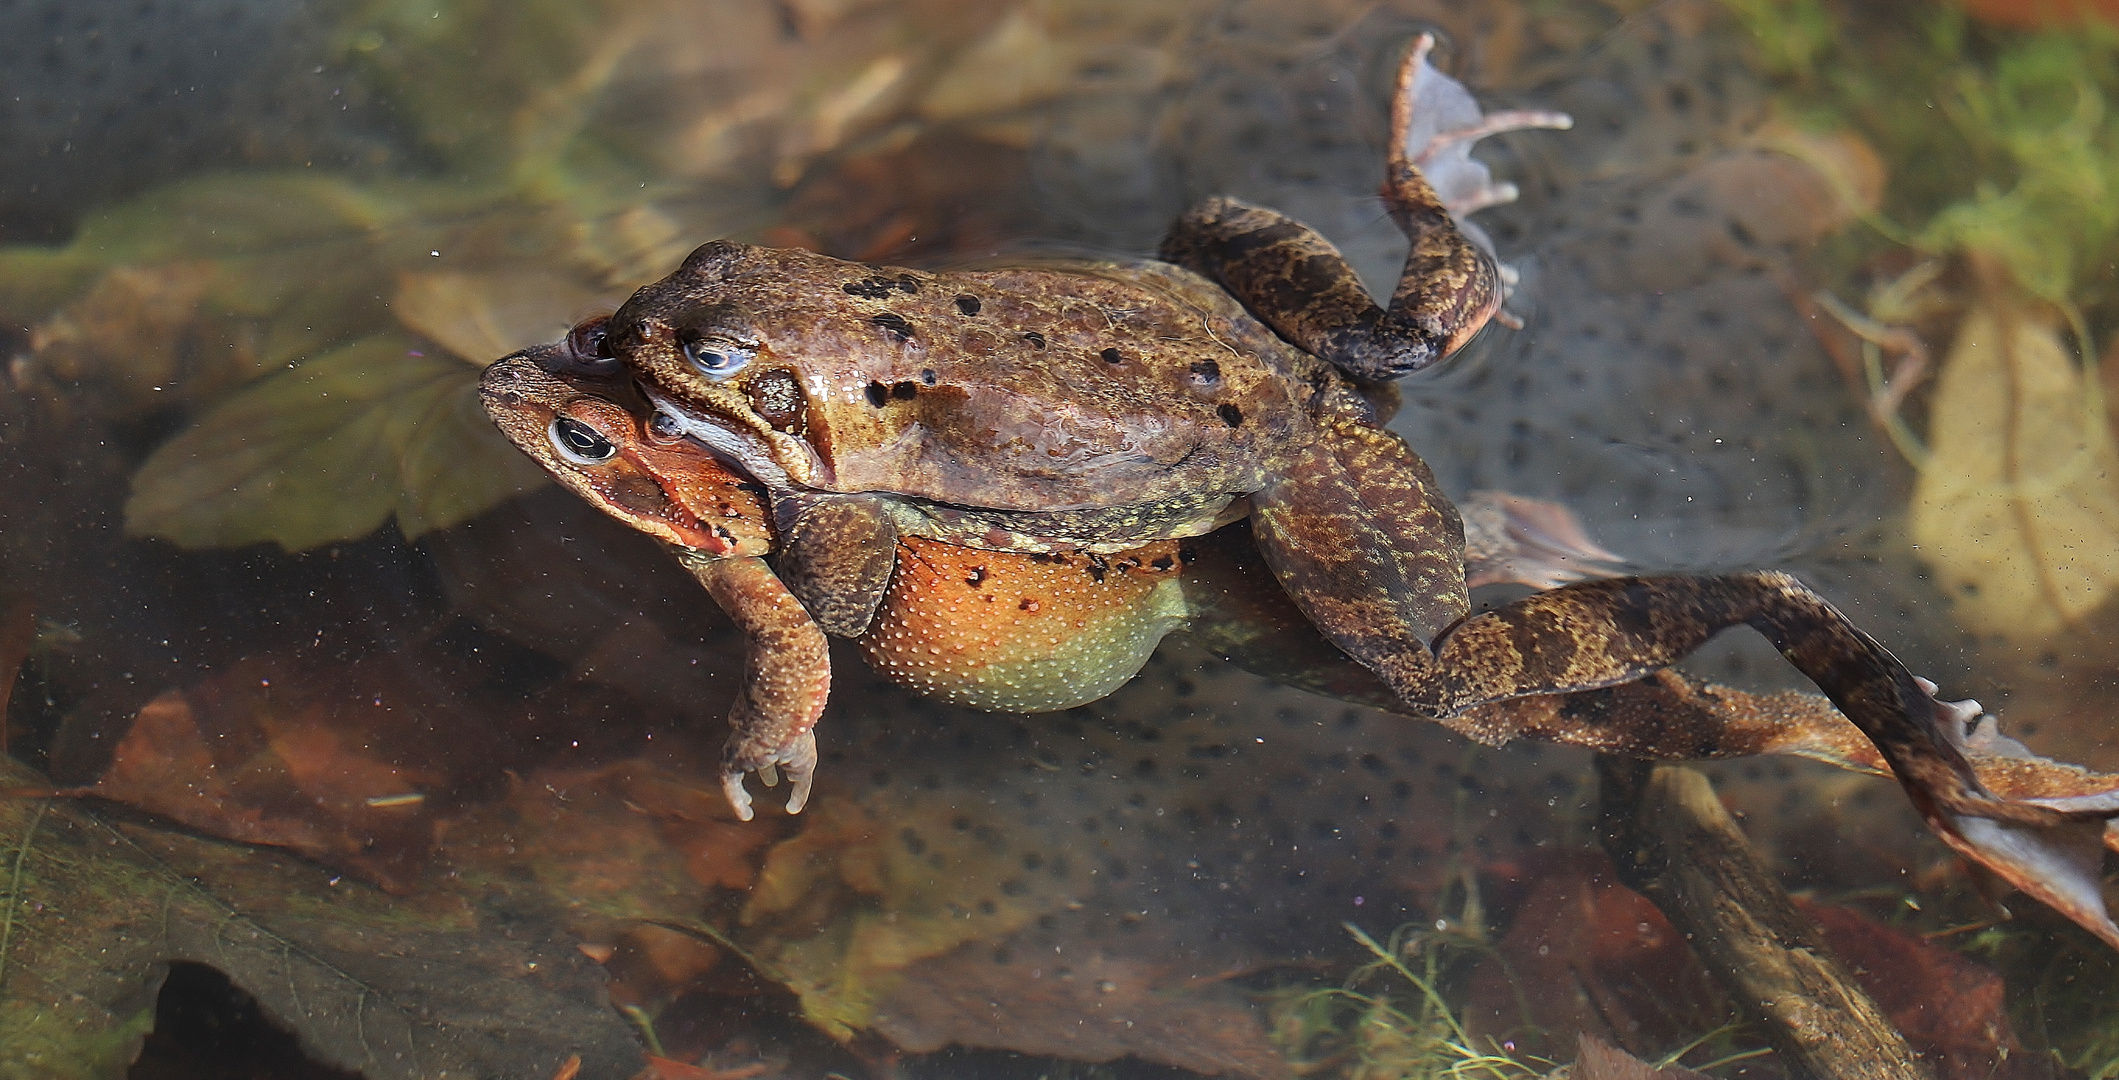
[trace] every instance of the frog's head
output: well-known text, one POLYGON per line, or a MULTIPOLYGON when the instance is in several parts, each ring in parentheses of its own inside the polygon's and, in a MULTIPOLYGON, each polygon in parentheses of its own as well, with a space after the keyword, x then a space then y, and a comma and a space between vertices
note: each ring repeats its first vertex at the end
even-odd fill
POLYGON ((819 256, 718 241, 699 247, 674 274, 639 290, 601 329, 592 353, 578 347, 574 361, 586 371, 608 374, 630 369, 657 410, 648 434, 659 441, 695 438, 769 486, 827 486, 830 469, 807 439, 808 404, 799 360, 811 350, 795 343, 803 338, 801 304, 789 299, 801 290, 802 264, 819 256))
POLYGON ((717 557, 763 555, 773 546, 762 494, 696 444, 684 440, 666 444, 648 438, 637 413, 621 404, 625 386, 572 372, 582 333, 568 341, 527 350, 490 364, 480 381, 480 396, 487 413, 507 438, 563 485, 622 522, 665 541, 717 557))

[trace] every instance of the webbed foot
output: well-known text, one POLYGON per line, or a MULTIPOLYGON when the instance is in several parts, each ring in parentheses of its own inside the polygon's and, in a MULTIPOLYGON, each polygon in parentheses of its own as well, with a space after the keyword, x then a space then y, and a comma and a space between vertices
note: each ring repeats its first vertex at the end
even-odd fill
POLYGON ((1275 211, 1223 197, 1208 198, 1179 218, 1163 242, 1160 256, 1217 281, 1279 335, 1358 380, 1380 383, 1432 365, 1468 341, 1500 308, 1507 288, 1488 241, 1463 215, 1515 198, 1513 186, 1494 183, 1485 167, 1468 156, 1472 143, 1491 134, 1530 127, 1566 127, 1572 121, 1561 113, 1512 112, 1483 116, 1464 88, 1425 62, 1433 39, 1423 36, 1402 66, 1393 107, 1393 133, 1382 193, 1386 208, 1412 244, 1388 308, 1377 306, 1339 250, 1317 232, 1275 211))
POLYGON ((775 563, 778 576, 828 635, 853 638, 868 630, 891 580, 895 564, 898 534, 880 497, 860 495, 803 496, 782 496, 774 505, 782 543, 775 563))
POLYGON ((1591 577, 1613 576, 1624 559, 1591 541, 1577 516, 1563 504, 1496 491, 1477 491, 1459 505, 1465 536, 1465 571, 1468 587, 1512 582, 1544 590, 1591 577))
MULTIPOLYGON (((1435 43, 1432 35, 1423 34, 1415 43, 1400 70, 1392 111, 1392 173, 1407 165, 1422 174, 1460 232, 1494 260, 1504 304, 1518 277, 1512 267, 1499 261, 1493 242, 1468 215, 1491 207, 1514 202, 1520 193, 1514 184, 1495 182, 1487 166, 1470 156, 1470 150, 1480 139, 1521 129, 1571 129, 1573 118, 1564 112, 1540 110, 1511 110, 1485 114, 1462 84, 1437 70, 1426 60, 1435 43)), ((1503 312, 1500 317, 1512 326, 1519 325, 1503 312)))
POLYGON ((2031 777, 2035 792, 2009 792, 2025 803, 2080 817, 2060 826, 2038 827, 1943 810, 1947 826, 1936 829, 1950 847, 2119 949, 2119 924, 2114 923, 2103 901, 2102 870, 2105 848, 2119 849, 2119 827, 2105 819, 2119 814, 2119 788, 2059 794, 2053 791, 2052 774, 2061 767, 2032 753, 2024 744, 2000 733, 1997 717, 1984 713, 1976 700, 1948 702, 1934 697, 1937 686, 1924 678, 1915 682, 1931 698, 1939 727, 1955 746, 1985 766, 1981 773, 2002 784, 2031 777))

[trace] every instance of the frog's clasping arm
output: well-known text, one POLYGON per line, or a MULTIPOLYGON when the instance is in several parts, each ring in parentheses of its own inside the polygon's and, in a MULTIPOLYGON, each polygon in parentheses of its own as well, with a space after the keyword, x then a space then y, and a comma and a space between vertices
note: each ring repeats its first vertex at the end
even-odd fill
POLYGON ((819 754, 813 729, 828 699, 830 676, 828 644, 821 629, 763 559, 754 557, 716 558, 678 548, 678 558, 736 624, 747 643, 744 682, 731 709, 730 723, 734 731, 724 749, 722 779, 726 795, 740 820, 753 819, 752 800, 743 783, 746 774, 755 770, 770 787, 777 782, 777 771, 785 771, 792 787, 786 811, 799 814, 809 797, 819 754))

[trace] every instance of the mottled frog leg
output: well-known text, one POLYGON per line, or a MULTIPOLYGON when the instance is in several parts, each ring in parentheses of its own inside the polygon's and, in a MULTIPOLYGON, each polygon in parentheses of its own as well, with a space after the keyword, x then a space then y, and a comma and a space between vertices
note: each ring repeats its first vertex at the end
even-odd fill
MULTIPOLYGON (((1549 114, 1520 114, 1533 120, 1506 125, 1482 124, 1464 134, 1435 132, 1418 147, 1410 146, 1419 85, 1428 43, 1424 38, 1403 64, 1393 107, 1391 149, 1381 193, 1386 209, 1412 244, 1388 308, 1378 307, 1338 248, 1314 230, 1276 211, 1217 195, 1201 202, 1175 221, 1161 248, 1161 257, 1214 279, 1283 338, 1361 381, 1384 381, 1428 367, 1469 340, 1499 310, 1503 296, 1495 261, 1459 228, 1448 207, 1415 162, 1435 139, 1462 144, 1508 126, 1533 126, 1549 114)), ((1477 195, 1466 195, 1466 210, 1476 209, 1477 195)))
POLYGON ((889 515, 887 504, 879 498, 855 495, 781 497, 774 502, 782 545, 775 563, 780 577, 828 635, 855 638, 868 629, 891 581, 897 550, 898 532, 889 515))
POLYGON ((816 622, 760 557, 715 558, 678 548, 679 561, 695 576, 747 639, 744 680, 728 718, 734 731, 724 747, 722 773, 725 794, 739 818, 748 822, 754 815, 743 777, 754 770, 771 786, 777 781, 776 770, 784 770, 792 785, 786 811, 799 814, 808 800, 818 759, 814 727, 826 704, 831 676, 827 642, 816 622))
POLYGON ((1401 656, 1427 653, 1428 643, 1470 610, 1463 563, 1464 536, 1461 518, 1424 463, 1400 437, 1372 424, 1367 402, 1349 388, 1333 387, 1320 396, 1311 420, 1317 429, 1269 483, 1252 496, 1254 537, 1266 564, 1309 619, 1333 644, 1379 673, 1401 656))
MULTIPOLYGON (((1928 691, 1891 654, 1808 588, 1787 574, 1763 572, 1709 577, 1626 578, 1573 584, 1467 619, 1442 637, 1432 655, 1411 653, 1377 671, 1417 711, 1443 718, 1503 698, 1587 689, 1630 681, 1688 655, 1720 630, 1744 623, 1761 632, 1869 738, 1928 822, 1950 845, 1995 869, 2017 886, 2066 911, 2081 903, 2083 879, 2093 879, 2106 819, 2119 817, 2119 800, 2104 797, 2009 800, 1995 796, 1982 784, 1928 691)), ((2091 928, 2119 944, 2100 906, 2091 928)))
MULTIPOLYGON (((1802 693, 1752 694, 1694 680, 1669 670, 1656 670, 1637 680, 1559 694, 1497 698, 1440 718, 1449 727, 1484 744, 1499 745, 1518 738, 1570 744, 1641 759, 1692 760, 1771 753, 1800 755, 1858 771, 1888 773, 1891 767, 1872 740, 1824 699, 1802 693)), ((1186 565, 1183 588, 1190 615, 1185 631, 1209 650, 1255 673, 1293 686, 1390 711, 1410 711, 1375 674, 1327 644, 1282 590, 1274 589, 1245 528, 1239 524, 1193 542, 1197 558, 1186 565)), ((2100 844, 2119 851, 2119 825, 2087 820, 2050 827, 2022 826, 1945 812, 1936 829, 1959 852, 2119 948, 2119 932, 2102 902, 2100 844)), ((1946 741, 1962 749, 1988 791, 2062 810, 2119 809, 2119 779, 2038 758, 1994 732, 1992 718, 1973 719, 1978 703, 1935 702, 1932 715, 1946 741)), ((1867 642, 1858 661, 1834 678, 1842 685, 1888 679, 1895 694, 1904 692, 1896 662, 1867 642)), ((1921 735, 1902 756, 1930 763, 1906 781, 1909 790, 1930 776, 1952 789, 1963 786, 1962 775, 1921 735)), ((1803 592, 1771 620, 1818 618, 1823 602, 1803 592)), ((1812 655, 1862 640, 1842 625, 1804 647, 1812 655)), ((1917 703, 1911 716, 1886 716, 1885 724, 1898 733, 1920 722, 1917 703)), ((1471 620, 1467 643, 1495 634, 1491 626, 1471 620)), ((1533 628, 1556 621, 1545 617, 1516 621, 1514 628, 1533 628)), ((1462 651, 1445 642, 1448 658, 1462 660, 1462 651)), ((1932 696, 1933 685, 1915 679, 1915 688, 1932 696)), ((1775 589, 1798 586, 1784 579, 1768 583, 1775 589)), ((1532 635, 1511 633, 1511 647, 1532 635)), ((1914 795, 1923 807, 1941 803, 1914 795)))

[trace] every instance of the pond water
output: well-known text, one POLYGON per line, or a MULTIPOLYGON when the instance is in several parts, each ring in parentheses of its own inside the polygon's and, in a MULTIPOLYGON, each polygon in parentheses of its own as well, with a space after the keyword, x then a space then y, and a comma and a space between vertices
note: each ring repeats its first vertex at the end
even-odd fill
MULTIPOLYGON (((1438 1077, 1627 1076, 1596 1045, 1729 1078, 1804 1075, 1601 844, 1619 813, 1587 742, 1682 722, 1591 698, 1496 748, 1421 719, 1268 681, 1178 633, 1115 694, 1056 714, 983 713, 915 696, 835 642, 814 799, 796 816, 753 779, 759 816, 737 821, 717 773, 746 643, 669 551, 546 479, 479 408, 482 366, 604 314, 716 237, 920 269, 1147 255, 1186 206, 1217 193, 1280 209, 1336 243, 1373 292, 1389 293, 1408 246, 1379 199, 1395 69, 1420 34, 1485 109, 1564 110, 1574 125, 1490 137, 1475 155, 1521 197, 1471 214, 1508 268, 1507 314, 1446 364, 1406 379, 1390 423, 1465 506, 1503 492, 1563 510, 1629 574, 1792 570, 1950 699, 1976 698, 2045 762, 2008 795, 2118 788, 2119 468, 2106 403, 2119 400, 2119 136, 2103 110, 2119 89, 2119 29, 2096 3, 1985 11, 1925 3, 1239 0, 575 0, 226 3, 1 4, 0 306, 9 359, 0 408, 0 748, 0 1077, 1438 1077)), ((2093 933, 1954 854, 1892 780, 1757 746, 1846 762, 1844 726, 1764 638, 1739 628, 1684 661, 1722 734, 1688 745, 1765 867, 1937 1077, 2119 1077, 2119 956, 2093 933)), ((2078 825, 2070 880, 2096 909, 2095 825, 2078 825)), ((1471 594, 1487 610, 1530 592, 1492 583, 1471 594)))

